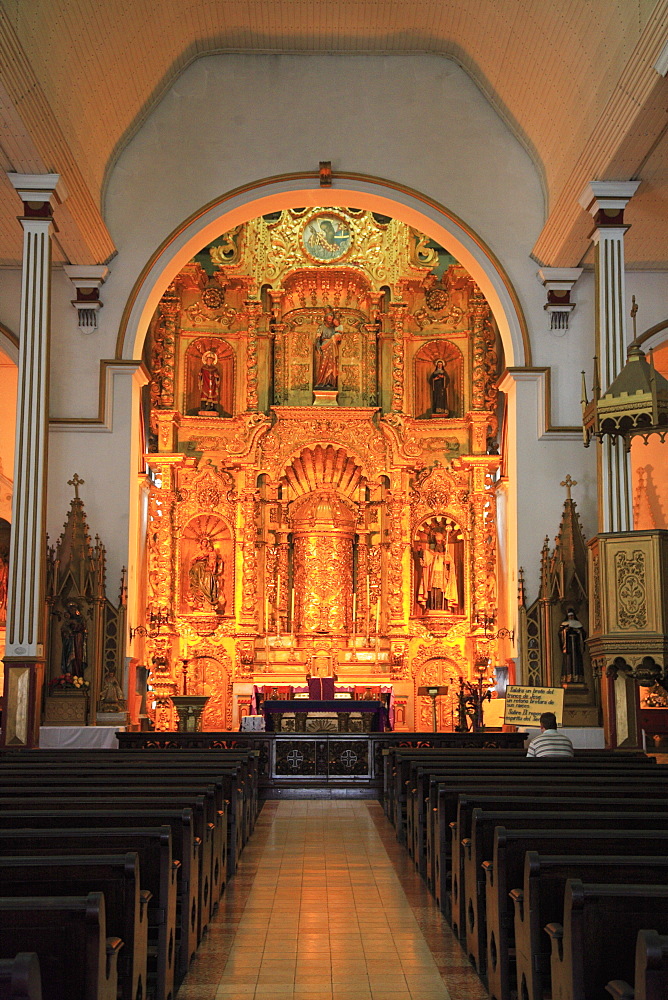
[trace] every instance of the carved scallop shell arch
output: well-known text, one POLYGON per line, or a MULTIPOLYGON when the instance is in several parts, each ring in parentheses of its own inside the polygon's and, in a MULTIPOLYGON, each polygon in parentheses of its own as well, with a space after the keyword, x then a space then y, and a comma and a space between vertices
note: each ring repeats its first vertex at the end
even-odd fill
POLYGON ((328 415, 314 415, 305 420, 303 408, 280 407, 275 409, 276 423, 259 443, 258 463, 272 479, 279 477, 296 456, 306 449, 314 450, 318 447, 344 448, 350 454, 355 456, 369 479, 374 480, 386 472, 388 457, 388 445, 374 420, 375 410, 346 408, 344 416, 328 415))
POLYGON ((320 490, 334 491, 350 498, 354 497, 364 478, 361 467, 353 457, 343 448, 330 445, 324 446, 318 445, 314 448, 304 448, 285 470, 284 479, 295 499, 320 490))

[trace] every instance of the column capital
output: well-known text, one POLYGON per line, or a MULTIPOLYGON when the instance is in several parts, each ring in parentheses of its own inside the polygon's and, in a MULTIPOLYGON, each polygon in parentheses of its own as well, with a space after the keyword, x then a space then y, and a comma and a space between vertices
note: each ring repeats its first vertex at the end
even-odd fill
POLYGON ((579 199, 579 204, 594 217, 598 224, 605 224, 618 225, 623 224, 623 212, 640 185, 641 181, 592 181, 586 186, 579 199), (601 213, 605 213, 604 217, 600 219, 601 213))
POLYGON ((544 306, 550 317, 550 329, 554 331, 565 331, 568 327, 569 314, 574 310, 576 304, 571 302, 570 295, 572 288, 582 274, 583 268, 557 268, 543 267, 537 272, 537 276, 547 291, 547 301, 544 306))
POLYGON ((55 206, 62 203, 67 198, 67 190, 59 174, 55 173, 47 174, 27 174, 8 172, 7 176, 23 202, 24 208, 24 213, 27 218, 42 219, 49 219, 55 206))
POLYGON ((64 265, 63 270, 76 289, 76 299, 71 302, 78 313, 79 323, 79 329, 86 333, 94 332, 97 328, 97 313, 103 304, 100 300, 100 289, 109 274, 109 268, 104 265, 64 265))

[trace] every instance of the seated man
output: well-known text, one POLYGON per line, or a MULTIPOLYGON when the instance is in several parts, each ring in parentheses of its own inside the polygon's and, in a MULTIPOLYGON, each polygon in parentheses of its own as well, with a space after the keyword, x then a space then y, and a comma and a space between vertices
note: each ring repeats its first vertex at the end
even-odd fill
POLYGON ((530 742, 527 752, 527 757, 566 757, 571 758, 575 755, 573 745, 570 739, 562 733, 557 732, 557 723, 555 714, 551 712, 545 712, 539 718, 541 733, 530 742))

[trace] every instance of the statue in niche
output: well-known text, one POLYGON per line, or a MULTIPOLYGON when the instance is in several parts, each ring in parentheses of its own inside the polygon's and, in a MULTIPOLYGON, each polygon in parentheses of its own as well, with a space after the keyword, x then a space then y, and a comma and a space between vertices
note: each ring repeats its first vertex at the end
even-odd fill
POLYGON ((437 358, 434 363, 434 370, 428 377, 431 394, 431 412, 433 416, 449 416, 450 410, 448 399, 448 391, 450 383, 450 378, 447 372, 445 362, 442 358, 437 358))
POLYGON ((458 605, 458 587, 455 561, 449 545, 449 534, 437 529, 430 532, 426 547, 421 555, 420 579, 418 593, 418 602, 427 610, 451 611, 458 605))
POLYGON ((584 683, 585 679, 584 672, 584 662, 585 642, 587 634, 583 624, 577 619, 574 608, 568 608, 566 617, 559 627, 560 642, 563 656, 562 683, 584 683))
POLYGON ((104 682, 100 694, 100 711, 110 713, 115 713, 124 711, 126 706, 123 691, 117 679, 115 670, 110 669, 105 673, 104 682))
POLYGON ((203 353, 201 366, 198 377, 198 382, 200 397, 200 411, 218 412, 220 395, 220 374, 218 368, 218 357, 214 351, 208 350, 203 353))
POLYGON ((339 348, 342 338, 342 326, 338 322, 339 318, 332 308, 328 306, 325 311, 322 323, 318 327, 315 343, 315 368, 314 389, 337 389, 339 374, 339 348))
POLYGON ((60 628, 62 645, 61 662, 61 673, 82 677, 87 666, 87 629, 84 617, 78 605, 73 601, 68 601, 65 610, 65 618, 60 628))
POLYGON ((222 614, 225 610, 224 583, 224 562, 221 555, 215 547, 211 538, 205 534, 199 538, 200 553, 192 559, 189 570, 189 603, 197 610, 207 610, 222 614))

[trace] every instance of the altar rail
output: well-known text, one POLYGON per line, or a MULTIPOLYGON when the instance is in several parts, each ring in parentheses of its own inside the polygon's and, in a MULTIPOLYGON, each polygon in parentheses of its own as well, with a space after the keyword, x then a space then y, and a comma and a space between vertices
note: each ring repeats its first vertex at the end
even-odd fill
POLYGON ((522 747, 526 738, 525 734, 493 732, 473 733, 436 733, 291 734, 216 732, 180 733, 174 732, 118 732, 117 737, 121 749, 158 750, 162 748, 230 749, 251 748, 259 751, 260 794, 265 798, 294 797, 322 794, 382 797, 383 751, 392 747, 421 748, 499 748, 522 747))

